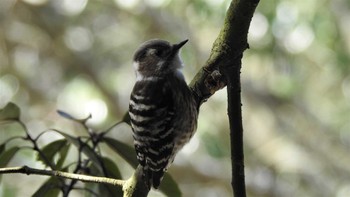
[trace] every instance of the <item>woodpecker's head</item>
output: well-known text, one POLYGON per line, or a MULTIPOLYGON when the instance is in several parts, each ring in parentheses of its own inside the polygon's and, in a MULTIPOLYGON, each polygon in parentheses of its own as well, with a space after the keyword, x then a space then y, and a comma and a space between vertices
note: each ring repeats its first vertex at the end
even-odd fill
POLYGON ((153 39, 143 43, 134 54, 133 63, 136 74, 139 79, 145 77, 158 76, 162 76, 169 73, 174 72, 178 69, 182 67, 182 62, 180 58, 178 53, 180 49, 188 40, 185 40, 177 44, 171 44, 166 41, 158 39, 153 39))

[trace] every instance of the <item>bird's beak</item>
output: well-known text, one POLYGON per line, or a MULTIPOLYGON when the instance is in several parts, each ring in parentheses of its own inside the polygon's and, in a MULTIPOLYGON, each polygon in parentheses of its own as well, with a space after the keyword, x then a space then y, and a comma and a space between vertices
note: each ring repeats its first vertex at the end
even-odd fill
POLYGON ((187 43, 188 39, 185 40, 179 43, 173 45, 172 49, 173 53, 176 53, 181 47, 187 43))

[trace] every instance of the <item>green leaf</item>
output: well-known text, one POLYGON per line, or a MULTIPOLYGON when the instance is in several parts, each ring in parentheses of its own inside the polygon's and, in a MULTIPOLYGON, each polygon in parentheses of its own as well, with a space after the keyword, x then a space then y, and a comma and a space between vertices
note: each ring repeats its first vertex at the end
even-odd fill
POLYGON ((6 166, 8 163, 17 152, 20 148, 18 147, 13 147, 8 150, 4 152, 0 155, 0 167, 6 167, 6 166))
POLYGON ((81 151, 86 155, 94 162, 99 163, 99 157, 90 146, 86 145, 84 145, 79 141, 77 137, 74 137, 70 135, 63 132, 57 131, 63 136, 75 146, 79 149, 79 148, 83 149, 81 151))
POLYGON ((90 113, 89 116, 85 118, 81 119, 76 118, 71 115, 68 113, 61 110, 57 110, 57 113, 61 116, 67 119, 75 121, 80 123, 84 123, 89 119, 92 117, 90 113))
POLYGON ((83 145, 77 138, 65 133, 57 130, 53 130, 60 134, 64 137, 75 146, 83 152, 92 162, 99 170, 101 172, 105 173, 104 166, 101 165, 101 159, 99 155, 89 146, 87 144, 83 145))
POLYGON ((20 118, 20 111, 19 107, 15 104, 11 102, 5 106, 5 107, 0 110, 0 124, 2 123, 6 123, 14 121, 18 121, 20 118))
POLYGON ((60 191, 58 188, 58 181, 56 177, 51 177, 42 185, 41 186, 32 196, 33 197, 57 197, 59 195, 60 191))
MULTIPOLYGON (((122 196, 123 196, 123 192, 121 187, 111 185, 107 184, 99 184, 98 186, 99 192, 99 196, 109 197, 122 196)), ((120 179, 121 177, 120 171, 113 161, 107 158, 103 158, 104 167, 106 168, 107 174, 108 175, 107 177, 120 179)))
MULTIPOLYGON (((20 148, 16 147, 11 148, 8 150, 4 152, 5 148, 5 144, 2 144, 0 147, 0 149, 4 149, 1 151, 0 152, 0 168, 2 167, 6 167, 9 162, 16 153, 20 148)), ((0 183, 1 181, 1 174, 0 176, 0 183)))
MULTIPOLYGON (((67 143, 67 140, 65 139, 59 139, 61 140, 57 140, 48 144, 44 147, 42 148, 42 152, 46 158, 48 160, 52 163, 56 163, 54 161, 54 156, 58 153, 59 153, 61 149, 65 147, 67 143)), ((37 160, 42 161, 46 166, 45 160, 41 157, 40 153, 37 158, 37 160)))
MULTIPOLYGON (((97 187, 99 196, 108 197, 123 196, 122 188, 120 187, 107 184, 98 184, 97 187)), ((115 166, 115 165, 113 162, 106 158, 103 158, 103 165, 106 166, 108 172, 106 173, 110 176, 107 176, 111 178, 117 178, 119 175, 120 177, 119 171, 120 170, 116 168, 109 165, 111 164, 115 166), (115 175, 113 175, 111 171, 115 170, 114 171, 115 175)), ((91 167, 90 165, 90 171, 91 175, 98 176, 103 176, 101 172, 96 167, 96 165, 92 165, 91 167)), ((88 183, 84 186, 90 189, 92 188, 91 184, 88 183)))
POLYGON ((119 155, 134 168, 136 168, 138 164, 137 157, 136 159, 136 154, 134 148, 129 145, 126 144, 115 139, 110 138, 108 137, 104 137, 102 140, 115 152, 119 155))
POLYGON ((105 167, 108 174, 107 174, 109 178, 112 178, 121 179, 121 174, 118 167, 117 166, 112 160, 106 157, 103 157, 102 159, 105 167))
POLYGON ((182 195, 181 191, 178 185, 171 176, 167 173, 165 173, 165 175, 160 186, 160 191, 161 191, 168 196, 175 197, 181 197, 182 195))
POLYGON ((58 160, 56 165, 57 169, 61 169, 67 156, 69 148, 70 148, 70 144, 67 144, 66 146, 61 149, 59 153, 60 155, 59 159, 58 160))
POLYGON ((6 145, 6 144, 7 143, 4 143, 0 145, 0 156, 5 149, 6 145))
POLYGON ((111 185, 107 184, 100 184, 98 185, 99 191, 99 196, 108 197, 110 197, 123 196, 123 192, 121 187, 111 185))

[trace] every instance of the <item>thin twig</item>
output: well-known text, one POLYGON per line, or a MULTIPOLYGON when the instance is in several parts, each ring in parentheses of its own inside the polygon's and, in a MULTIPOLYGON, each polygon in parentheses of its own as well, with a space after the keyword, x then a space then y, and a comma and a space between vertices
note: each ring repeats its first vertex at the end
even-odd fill
POLYGON ((99 177, 87 175, 77 174, 60 171, 54 170, 53 171, 33 168, 26 166, 23 166, 19 167, 14 167, 0 168, 0 174, 19 173, 27 174, 28 175, 33 174, 37 175, 54 176, 59 177, 76 180, 85 182, 100 183, 110 184, 116 186, 120 186, 122 187, 125 183, 127 181, 116 179, 103 177, 99 177))

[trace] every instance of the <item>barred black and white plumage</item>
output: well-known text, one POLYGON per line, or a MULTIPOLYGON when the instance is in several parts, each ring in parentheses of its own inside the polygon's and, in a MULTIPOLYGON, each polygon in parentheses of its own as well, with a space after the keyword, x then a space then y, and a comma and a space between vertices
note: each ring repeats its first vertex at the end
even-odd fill
POLYGON ((172 45, 166 41, 156 39, 145 42, 135 53, 134 58, 134 66, 136 74, 136 82, 131 94, 129 106, 129 112, 133 132, 134 144, 137 155, 137 159, 143 168, 144 176, 147 181, 148 187, 158 188, 165 171, 173 161, 176 154, 191 138, 196 128, 197 122, 197 106, 180 70, 182 66, 178 53, 180 49, 188 40, 172 45))

